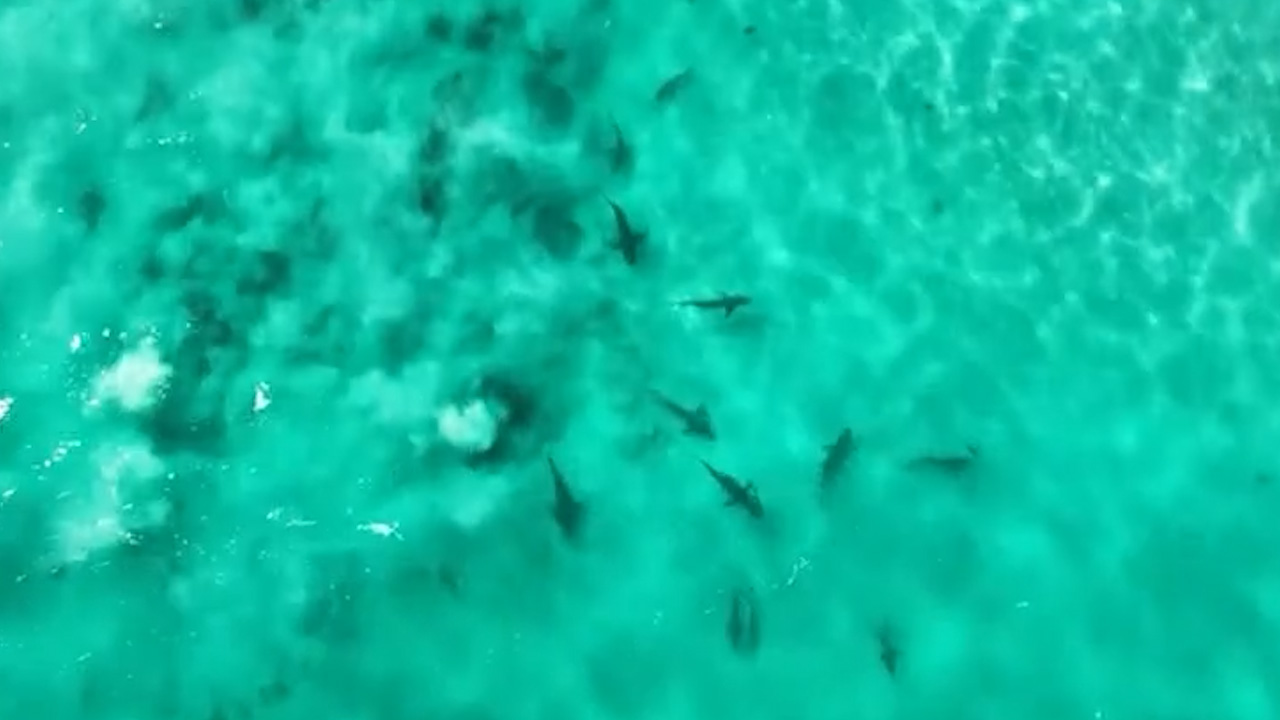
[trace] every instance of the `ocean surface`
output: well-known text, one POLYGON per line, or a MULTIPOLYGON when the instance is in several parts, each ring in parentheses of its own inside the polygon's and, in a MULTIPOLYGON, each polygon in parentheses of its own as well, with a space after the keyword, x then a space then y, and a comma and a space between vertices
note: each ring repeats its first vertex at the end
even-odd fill
POLYGON ((1270 720, 1280 716, 1280 3, 1261 0, 787 0, 466 0, 0 0, 0 716, 2 720, 1270 720))

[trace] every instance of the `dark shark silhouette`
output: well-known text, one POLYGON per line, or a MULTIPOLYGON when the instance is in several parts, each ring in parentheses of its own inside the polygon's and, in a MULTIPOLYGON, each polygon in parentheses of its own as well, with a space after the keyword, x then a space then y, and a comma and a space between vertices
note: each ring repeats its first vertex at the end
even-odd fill
POLYGON ((611 199, 605 198, 613 213, 616 229, 616 238, 612 246, 619 250, 627 264, 634 266, 637 262, 640 247, 649 233, 635 230, 624 210, 615 202, 611 199))
POLYGON ((758 519, 762 518, 764 514, 764 509, 754 484, 741 481, 729 474, 716 469, 704 460, 700 461, 712 477, 726 494, 725 506, 740 506, 752 517, 758 519))
POLYGON ((585 515, 585 504, 575 497, 564 476, 553 459, 548 456, 547 460, 554 486, 554 501, 551 509, 554 520, 566 539, 573 541, 579 537, 583 520, 585 515))
POLYGON ((921 471, 933 471, 953 475, 962 473, 969 469, 979 455, 979 449, 976 445, 970 444, 966 446, 966 453, 959 455, 927 455, 915 458, 907 464, 907 469, 921 471))
POLYGON ((834 441, 823 448, 825 453, 820 472, 820 486, 822 490, 826 491, 831 489, 858 448, 858 441, 854 436, 851 429, 846 427, 841 432, 834 441))
POLYGON ((614 132, 614 143, 610 153, 610 165, 613 172, 620 175, 629 174, 634 166, 634 153, 616 120, 611 120, 612 127, 614 132))
POLYGON ((692 68, 682 71, 670 77, 661 84, 655 93, 654 98, 655 102, 660 105, 668 103, 688 87, 695 77, 692 68))
POLYGON ((656 391, 650 391, 654 398, 663 408, 676 417, 685 425, 685 434, 711 440, 717 439, 709 413, 704 405, 700 404, 692 408, 684 407, 656 391))
POLYGON ((881 623, 876 629, 876 637, 879 653, 879 658, 882 665, 891 678, 897 675, 901 654, 896 635, 891 627, 886 623, 881 623))
POLYGON ((717 298, 698 298, 682 300, 676 303, 676 307, 690 307, 707 310, 723 310, 724 316, 729 317, 739 308, 747 305, 753 302, 751 297, 743 294, 731 293, 722 293, 717 298))
POLYGON ((752 655, 758 650, 760 643, 760 624, 757 598, 750 589, 734 589, 730 599, 730 610, 726 625, 726 635, 734 651, 741 655, 752 655))

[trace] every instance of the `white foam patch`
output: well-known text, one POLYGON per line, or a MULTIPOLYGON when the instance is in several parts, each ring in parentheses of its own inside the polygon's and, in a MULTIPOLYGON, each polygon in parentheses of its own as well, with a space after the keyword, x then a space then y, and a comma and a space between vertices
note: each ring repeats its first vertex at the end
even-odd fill
POLYGON ((164 523, 169 510, 163 502, 134 503, 130 498, 166 474, 165 464, 144 444, 135 442, 100 448, 93 454, 92 461, 96 474, 93 486, 79 501, 74 510, 64 515, 58 538, 63 562, 76 562, 84 560, 94 551, 133 541, 131 531, 164 523))
POLYGON ((452 446, 469 453, 483 452, 491 448, 496 441, 502 416, 494 412, 483 400, 474 400, 462 405, 448 405, 437 414, 437 426, 440 436, 452 446))
POLYGON ((113 365, 101 373, 95 380, 91 402, 96 405, 105 402, 113 402, 131 413, 149 408, 154 404, 172 372, 172 368, 163 362, 153 340, 147 340, 131 352, 124 355, 113 365))

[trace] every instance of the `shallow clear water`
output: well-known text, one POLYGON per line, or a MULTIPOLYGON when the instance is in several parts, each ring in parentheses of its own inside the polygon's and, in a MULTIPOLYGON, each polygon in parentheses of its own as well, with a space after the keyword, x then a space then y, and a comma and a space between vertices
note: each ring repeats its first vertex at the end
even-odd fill
POLYGON ((762 2, 559 0, 522 8, 332 0, 8 2, 0 15, 0 581, 0 712, 6 717, 121 719, 948 718, 1271 719, 1280 711, 1280 477, 1275 448, 1280 432, 1280 151, 1280 6, 1262 2, 762 2), (730 504, 700 460, 755 486, 762 517, 730 504), (616 247, 610 199, 646 237, 632 266, 616 247), (690 411, 703 404, 716 438, 690 436, 654 392, 690 411), (823 479, 824 448, 848 427, 856 441, 850 459, 823 479), (731 315, 677 304, 723 293, 752 297, 731 315), (551 456, 575 499, 555 513, 551 456))

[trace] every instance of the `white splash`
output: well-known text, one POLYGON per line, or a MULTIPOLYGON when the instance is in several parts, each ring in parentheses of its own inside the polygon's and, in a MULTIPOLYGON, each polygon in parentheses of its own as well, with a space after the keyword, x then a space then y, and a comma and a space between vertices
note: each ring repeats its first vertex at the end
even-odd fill
POLYGON ((357 526, 357 529, 368 532, 383 537, 392 537, 399 540, 404 540, 399 531, 399 522, 390 523, 380 522, 371 522, 357 526))
POLYGON ((113 365, 105 370, 96 378, 90 404, 97 405, 105 401, 112 401, 124 409, 132 412, 146 409, 155 403, 162 388, 172 373, 172 368, 163 362, 153 340, 147 339, 131 352, 124 355, 113 365))
POLYGON ((483 452, 491 448, 496 441, 500 423, 502 418, 491 410, 488 404, 481 400, 472 400, 464 406, 448 405, 437 414, 437 426, 440 436, 451 445, 463 451, 472 453, 483 452))
POLYGON ((266 409, 271 403, 270 388, 268 384, 264 382, 259 382, 255 384, 254 390, 253 413, 259 413, 266 409))

